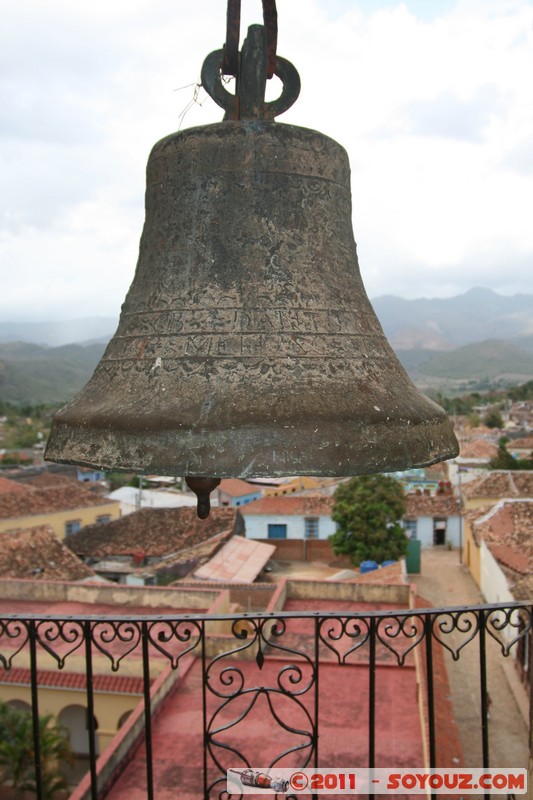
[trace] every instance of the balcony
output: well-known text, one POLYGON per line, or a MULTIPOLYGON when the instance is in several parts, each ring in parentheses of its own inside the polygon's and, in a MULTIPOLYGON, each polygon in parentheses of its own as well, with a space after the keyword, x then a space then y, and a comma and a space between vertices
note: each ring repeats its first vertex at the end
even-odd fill
POLYGON ((37 725, 47 687, 83 693, 86 725, 78 751, 86 756, 88 770, 69 795, 74 800, 138 798, 157 800, 225 797, 227 767, 309 766, 340 767, 400 767, 407 766, 526 767, 526 763, 491 764, 491 697, 494 693, 488 661, 489 654, 513 661, 530 675, 533 607, 521 604, 430 609, 413 608, 349 611, 152 614, 131 616, 3 614, 0 619, 0 698, 13 697, 13 687, 27 691, 32 709, 37 800, 44 800, 37 725), (475 662, 478 690, 468 716, 475 729, 472 745, 479 755, 476 763, 465 763, 455 718, 447 674, 465 668, 465 659, 475 662), (106 711, 127 683, 135 708, 120 721, 120 730, 102 730, 106 711), (77 676, 62 683, 61 676, 77 676))

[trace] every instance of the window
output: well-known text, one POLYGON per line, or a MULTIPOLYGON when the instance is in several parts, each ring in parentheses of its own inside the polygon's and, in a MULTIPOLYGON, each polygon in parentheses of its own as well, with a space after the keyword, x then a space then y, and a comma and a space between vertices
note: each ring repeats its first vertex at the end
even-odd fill
POLYGON ((268 524, 268 539, 287 539, 287 524, 268 524))
POLYGON ((111 516, 109 515, 101 515, 96 517, 96 523, 101 524, 105 524, 110 522, 111 520, 111 516))
POLYGON ((319 538, 319 517, 310 517, 305 519, 305 523, 304 536, 307 539, 315 539, 319 538))
POLYGON ((413 520, 404 520, 403 525, 405 530, 408 535, 409 539, 413 540, 417 540, 417 519, 413 520))
POLYGON ((77 532, 81 529, 81 520, 70 520, 65 523, 65 535, 69 535, 73 534, 77 532))

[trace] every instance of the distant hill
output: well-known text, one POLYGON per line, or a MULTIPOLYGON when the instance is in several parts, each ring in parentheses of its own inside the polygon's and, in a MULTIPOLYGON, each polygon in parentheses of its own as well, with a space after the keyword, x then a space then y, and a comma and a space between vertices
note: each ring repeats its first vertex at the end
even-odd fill
MULTIPOLYGON (((439 388, 443 390, 473 381, 498 381, 511 384, 523 382, 533 378, 533 295, 502 296, 490 290, 477 288, 455 298, 407 300, 391 296, 376 297, 372 303, 388 338, 414 382, 425 388, 439 388)), ((23 323, 0 323, 0 399, 12 402, 63 402, 75 395, 90 377, 116 327, 116 320, 108 317, 93 317, 63 322, 23 323)))
POLYGON ((115 332, 118 322, 116 318, 108 317, 91 317, 62 321, 34 322, 0 322, 0 343, 17 342, 26 342, 55 347, 73 343, 88 343, 107 342, 115 332))
POLYGON ((496 379, 515 376, 526 380, 533 377, 533 353, 528 353, 518 348, 511 343, 495 339, 467 345, 445 353, 436 353, 429 351, 398 351, 398 355, 407 371, 414 377, 422 375, 443 378, 470 380, 475 379, 496 379), (411 358, 413 353, 417 353, 417 359, 411 358))
POLYGON ((514 339, 518 337, 531 337, 533 333, 533 295, 502 296, 491 290, 482 288, 473 288, 462 295, 444 299, 421 299, 408 300, 392 296, 383 296, 372 299, 372 304, 388 338, 392 345, 403 350, 414 347, 438 350, 444 350, 494 338, 495 333, 499 339, 514 339))
MULTIPOLYGON (((409 300, 390 295, 373 298, 372 304, 389 340, 394 347, 401 350, 418 349, 444 351, 465 345, 495 338, 509 340, 523 349, 533 351, 533 295, 504 296, 486 288, 474 288, 461 295, 444 299, 421 298, 409 300)), ((105 342, 110 339, 117 327, 117 319, 112 317, 91 317, 76 320, 20 323, 0 322, 0 342, 26 342, 55 347, 67 344, 105 342)))
POLYGON ((0 399, 11 402, 46 403, 61 403, 70 399, 80 390, 94 370, 104 351, 106 344, 94 344, 86 346, 75 344, 52 348, 20 342, 0 344, 0 399))

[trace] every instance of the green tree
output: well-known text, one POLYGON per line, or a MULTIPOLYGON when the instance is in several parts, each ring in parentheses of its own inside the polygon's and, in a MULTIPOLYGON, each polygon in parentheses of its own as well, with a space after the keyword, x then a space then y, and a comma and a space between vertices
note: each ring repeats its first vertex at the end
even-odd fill
POLYGON ((498 470, 533 470, 533 458, 519 459, 515 459, 508 450, 506 446, 509 440, 503 436, 499 441, 498 453, 495 458, 491 459, 488 466, 489 469, 498 470))
POLYGON ((373 560, 379 563, 387 559, 398 559, 407 553, 408 541, 400 521, 405 513, 405 499, 402 484, 392 477, 380 474, 356 477, 338 487, 335 493, 332 517, 339 529, 329 537, 334 553, 349 555, 355 566, 366 560, 373 560))
MULTIPOLYGON (((26 790, 37 794, 34 763, 33 717, 31 713, 16 709, 0 701, 0 784, 11 784, 16 797, 26 790)), ((61 771, 61 763, 73 763, 74 757, 69 745, 65 729, 57 723, 52 714, 39 716, 39 732, 42 796, 44 800, 53 800, 64 793, 67 788, 67 783, 61 771)))
POLYGON ((485 425, 490 428, 503 428, 504 422, 500 410, 497 408, 493 408, 488 411, 483 420, 485 425))
POLYGON ((505 441, 500 440, 497 454, 489 463, 489 468, 495 470, 510 470, 517 469, 517 462, 511 454, 507 450, 505 441))

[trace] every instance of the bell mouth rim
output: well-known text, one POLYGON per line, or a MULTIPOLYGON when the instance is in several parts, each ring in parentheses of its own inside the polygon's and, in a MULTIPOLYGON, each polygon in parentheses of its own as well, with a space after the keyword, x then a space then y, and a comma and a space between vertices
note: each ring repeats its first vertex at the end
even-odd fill
POLYGON ((55 421, 44 457, 47 461, 102 469, 106 471, 180 476, 228 478, 260 478, 302 475, 329 477, 346 477, 363 474, 386 473, 427 466, 457 457, 459 449, 450 420, 442 411, 440 419, 409 420, 403 425, 380 422, 370 425, 354 420, 348 423, 330 420, 327 426, 316 427, 316 423, 277 428, 262 426, 211 431, 204 429, 143 434, 129 431, 95 430, 55 421))

